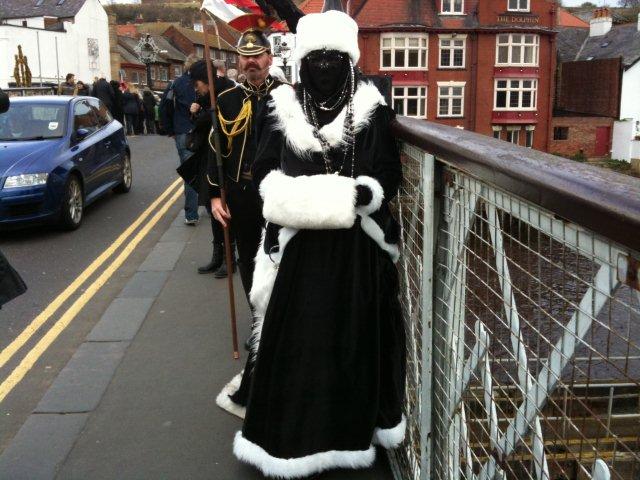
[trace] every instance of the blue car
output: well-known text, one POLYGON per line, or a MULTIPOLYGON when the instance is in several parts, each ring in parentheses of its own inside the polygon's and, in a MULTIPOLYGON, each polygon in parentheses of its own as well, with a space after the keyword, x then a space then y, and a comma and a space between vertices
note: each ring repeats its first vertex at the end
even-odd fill
POLYGON ((0 227, 37 223, 57 223, 67 229, 74 230, 80 226, 86 206, 111 190, 124 193, 131 189, 132 173, 130 151, 122 125, 114 119, 101 101, 92 97, 46 96, 11 98, 10 109, 0 116, 0 227))

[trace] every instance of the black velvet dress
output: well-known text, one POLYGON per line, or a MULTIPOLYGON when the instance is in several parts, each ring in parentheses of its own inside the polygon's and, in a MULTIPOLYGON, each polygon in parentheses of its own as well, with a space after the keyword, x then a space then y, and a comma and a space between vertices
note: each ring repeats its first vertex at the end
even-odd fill
MULTIPOLYGON (((267 233, 257 257, 252 302, 263 322, 257 329, 259 343, 255 365, 249 362, 240 390, 247 393, 245 422, 234 443, 234 453, 241 460, 254 465, 269 477, 300 478, 333 468, 365 468, 375 460, 375 444, 391 449, 403 441, 405 424, 402 413, 405 367, 405 341, 398 295, 397 253, 398 227, 389 210, 389 201, 395 196, 402 174, 397 146, 388 126, 393 114, 373 85, 360 83, 354 99, 355 121, 357 129, 353 177, 349 157, 340 175, 326 173, 324 161, 292 87, 285 85, 275 90, 262 127, 252 175, 263 196, 267 233), (356 185, 365 185, 372 193, 368 205, 356 205, 356 185)), ((321 130, 333 148, 330 156, 338 166, 343 163, 342 123, 341 116, 321 130)), ((246 402, 238 392, 231 397, 240 408, 246 402)), ((234 394, 237 384, 225 393, 234 394)))

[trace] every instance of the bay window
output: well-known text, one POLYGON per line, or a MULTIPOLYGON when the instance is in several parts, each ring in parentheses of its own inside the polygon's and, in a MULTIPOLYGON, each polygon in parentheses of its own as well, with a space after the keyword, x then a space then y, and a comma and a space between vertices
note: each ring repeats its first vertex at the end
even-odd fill
POLYGON ((536 110, 537 85, 537 80, 533 79, 500 79, 495 81, 494 110, 536 110))

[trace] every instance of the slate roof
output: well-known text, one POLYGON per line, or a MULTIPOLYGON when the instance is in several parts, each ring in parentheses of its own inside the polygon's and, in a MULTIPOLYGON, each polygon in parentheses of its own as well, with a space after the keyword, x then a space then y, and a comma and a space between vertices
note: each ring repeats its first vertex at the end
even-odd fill
MULTIPOLYGON (((183 27, 179 27, 173 26, 178 31, 188 39, 194 44, 199 45, 204 45, 204 34, 200 32, 190 29, 183 27)), ((224 39, 221 32, 220 39, 220 45, 222 50, 236 51, 235 47, 228 42, 228 41, 224 39)), ((217 41, 216 37, 213 33, 212 28, 209 33, 209 37, 211 44, 210 46, 213 48, 217 47, 217 41)))
POLYGON ((0 19, 25 18, 47 16, 59 18, 66 18, 73 17, 77 14, 84 4, 86 0, 64 0, 62 4, 58 5, 61 0, 43 0, 41 6, 36 6, 39 0, 0 0, 0 19))
POLYGON ((625 67, 629 67, 640 59, 640 34, 635 23, 631 24, 615 25, 605 36, 589 37, 588 32, 583 29, 567 28, 561 30, 558 36, 558 52, 560 61, 568 61, 598 59, 622 57, 622 62, 625 67))
MULTIPOLYGON (((166 50, 166 53, 160 53, 158 56, 158 62, 165 63, 183 62, 186 60, 186 56, 172 45, 166 38, 158 35, 151 35, 157 47, 161 50, 166 50)), ((137 64, 143 64, 138 58, 135 49, 139 41, 140 40, 125 36, 118 36, 118 45, 122 56, 122 60, 126 63, 137 64), (122 55, 122 50, 125 50, 125 55, 122 55)))

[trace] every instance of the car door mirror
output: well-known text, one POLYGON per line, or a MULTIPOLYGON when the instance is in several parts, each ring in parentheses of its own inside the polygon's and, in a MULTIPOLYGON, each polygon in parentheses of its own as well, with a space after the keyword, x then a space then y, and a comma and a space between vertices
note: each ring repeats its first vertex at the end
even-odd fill
POLYGON ((74 143, 78 143, 82 141, 84 139, 90 134, 90 130, 89 130, 85 128, 79 128, 74 132, 73 139, 74 143))

